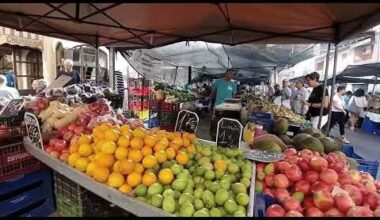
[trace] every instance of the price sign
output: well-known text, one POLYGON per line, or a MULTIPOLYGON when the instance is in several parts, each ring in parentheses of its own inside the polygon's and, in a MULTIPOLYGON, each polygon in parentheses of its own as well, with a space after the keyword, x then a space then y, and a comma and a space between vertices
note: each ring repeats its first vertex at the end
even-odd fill
POLYGON ((26 112, 24 116, 24 120, 26 125, 28 135, 34 147, 44 150, 43 144, 40 127, 37 117, 35 115, 28 112, 26 112))
POLYGON ((64 75, 62 75, 59 77, 48 86, 45 90, 56 88, 63 88, 72 78, 72 77, 64 75))
POLYGON ((285 156, 283 153, 271 152, 254 149, 255 150, 248 150, 245 154, 245 158, 256 161, 268 163, 273 162, 275 162, 285 158, 285 156))
POLYGON ((22 108, 24 104, 24 99, 13 99, 1 110, 0 115, 1 116, 13 116, 18 115, 19 112, 22 108))
POLYGON ((235 119, 223 118, 218 122, 217 131, 217 135, 216 140, 217 146, 228 147, 232 148, 233 147, 240 147, 240 143, 242 134, 243 127, 239 121, 235 119))
POLYGON ((194 133, 196 132, 199 121, 199 118, 197 114, 193 112, 185 110, 183 110, 178 113, 176 124, 175 131, 181 132, 185 132, 194 133))

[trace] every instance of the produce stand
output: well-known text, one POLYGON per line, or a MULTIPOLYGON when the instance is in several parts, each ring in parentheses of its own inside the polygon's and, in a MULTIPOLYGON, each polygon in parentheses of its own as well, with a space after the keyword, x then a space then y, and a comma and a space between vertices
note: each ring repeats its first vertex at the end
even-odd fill
POLYGON ((157 217, 165 217, 173 216, 162 210, 149 205, 136 199, 122 194, 117 190, 100 183, 96 182, 88 176, 63 163, 59 160, 48 155, 49 154, 31 145, 29 138, 25 138, 24 141, 25 149, 33 156, 39 160, 52 169, 84 187, 93 193, 114 204, 137 216, 146 217, 154 216, 157 217))

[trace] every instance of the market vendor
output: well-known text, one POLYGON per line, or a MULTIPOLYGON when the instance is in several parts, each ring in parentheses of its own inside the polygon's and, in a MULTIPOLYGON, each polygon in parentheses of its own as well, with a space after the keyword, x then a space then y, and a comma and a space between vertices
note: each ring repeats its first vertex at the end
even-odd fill
POLYGON ((222 79, 218 79, 213 83, 210 98, 215 100, 214 105, 215 106, 219 105, 223 103, 225 99, 232 98, 236 95, 237 91, 237 87, 236 83, 232 81, 232 80, 234 76, 234 72, 232 69, 228 69, 225 73, 225 77, 222 79))
POLYGON ((75 70, 73 70, 73 61, 69 59, 66 59, 64 62, 64 70, 57 73, 57 77, 55 78, 58 78, 63 75, 68 76, 72 78, 65 86, 67 86, 75 84, 79 84, 80 82, 80 74, 75 70))
POLYGON ((305 76, 308 85, 313 89, 311 93, 307 102, 305 101, 301 101, 305 104, 309 106, 309 109, 307 115, 307 120, 309 117, 313 127, 313 128, 317 129, 320 129, 327 123, 328 119, 328 110, 329 104, 328 91, 326 87, 325 90, 325 97, 323 97, 323 91, 324 87, 323 85, 319 83, 319 75, 316 71, 305 76), (320 112, 321 108, 323 108, 323 112, 320 127, 318 128, 318 125, 320 117, 320 112))

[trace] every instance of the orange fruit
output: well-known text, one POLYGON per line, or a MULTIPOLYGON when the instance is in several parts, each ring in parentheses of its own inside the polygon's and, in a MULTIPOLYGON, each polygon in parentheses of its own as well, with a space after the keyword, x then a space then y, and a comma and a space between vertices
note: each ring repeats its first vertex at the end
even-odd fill
POLYGON ((68 164, 73 167, 75 167, 75 164, 78 159, 82 157, 78 154, 80 153, 74 153, 70 155, 68 159, 68 164))
POLYGON ((185 131, 182 135, 182 138, 188 138, 188 137, 190 133, 186 132, 185 131))
POLYGON ((169 160, 174 159, 176 155, 176 151, 172 148, 168 147, 170 148, 167 148, 165 151, 167 155, 167 159, 169 160))
POLYGON ((78 158, 75 163, 75 168, 80 171, 83 172, 85 172, 87 168, 87 166, 90 162, 91 161, 87 158, 81 157, 82 158, 78 158))
POLYGON ((134 169, 134 164, 132 160, 128 159, 123 159, 125 160, 121 160, 118 165, 118 169, 120 173, 126 175, 132 173, 134 169))
POLYGON ((155 167, 157 164, 157 160, 154 156, 150 155, 149 155, 145 157, 144 158, 142 162, 143 167, 149 169, 155 167))
POLYGON ((112 171, 115 172, 119 172, 119 165, 120 161, 116 161, 113 166, 112 171))
POLYGON ((165 151, 164 150, 160 150, 156 152, 155 152, 154 156, 156 157, 158 163, 162 163, 166 161, 167 160, 167 156, 165 151))
POLYGON ((92 177, 93 176, 93 172, 97 169, 97 166, 95 162, 90 162, 87 166, 86 170, 86 174, 92 177))
POLYGON ((155 145, 158 140, 157 136, 155 135, 147 135, 146 137, 145 135, 144 142, 145 146, 152 147, 155 145))
POLYGON ((194 133, 190 133, 188 136, 188 140, 189 139, 191 143, 194 143, 196 139, 196 135, 194 133))
POLYGON ((119 138, 117 143, 119 147, 128 147, 130 144, 130 137, 125 135, 121 135, 119 138))
POLYGON ((133 137, 139 138, 143 139, 146 135, 147 133, 146 129, 139 127, 134 129, 132 135, 133 133, 133 137))
POLYGON ((143 158, 142 152, 139 150, 133 149, 129 151, 128 155, 128 159, 130 159, 135 163, 139 163, 143 158))
POLYGON ((123 135, 127 136, 131 138, 132 136, 133 131, 130 129, 128 125, 124 125, 120 128, 120 132, 122 136, 123 135))
POLYGON ((113 129, 109 129, 105 131, 104 134, 104 139, 107 140, 115 142, 117 142, 119 138, 119 132, 117 130, 113 129))
POLYGON ((127 158, 128 154, 128 149, 124 147, 118 147, 115 152, 115 158, 118 160, 122 160, 127 158))
POLYGON ((180 148, 180 146, 172 142, 169 144, 169 147, 173 149, 177 152, 180 148))
POLYGON ((130 147, 133 149, 141 149, 143 147, 144 143, 143 139, 139 138, 133 137, 130 142, 130 147))
POLYGON ((171 143, 178 145, 180 147, 182 147, 183 143, 183 142, 182 138, 178 137, 174 137, 171 143))
POLYGON ((104 131, 99 128, 94 128, 93 131, 93 135, 94 139, 101 140, 105 139, 104 138, 104 131))
POLYGON ((225 171, 227 170, 227 162, 223 160, 217 160, 214 162, 214 166, 217 171, 219 169, 225 171))
POLYGON ((147 146, 144 146, 141 150, 141 151, 144 157, 145 156, 152 155, 152 153, 153 153, 151 148, 147 146))
POLYGON ((99 129, 103 131, 104 131, 108 130, 113 128, 111 127, 113 127, 111 123, 105 122, 107 123, 101 123, 103 124, 99 125, 99 129))
POLYGON ((129 174, 127 178, 127 183, 132 187, 134 187, 140 184, 142 179, 142 175, 141 174, 136 172, 133 172, 129 174))
POLYGON ((99 166, 93 171, 93 177, 96 181, 104 183, 105 182, 108 180, 108 177, 110 173, 109 169, 105 167, 99 166))
POLYGON ((79 146, 78 151, 79 155, 81 155, 83 157, 87 157, 91 155, 92 153, 92 147, 88 144, 82 144, 80 145, 79 146))
POLYGON ((186 165, 188 163, 189 159, 189 158, 186 152, 182 151, 181 151, 177 154, 176 159, 176 161, 180 164, 182 165, 186 165))
POLYGON ((109 176, 108 178, 107 185, 108 185, 114 188, 118 188, 123 185, 124 181, 124 176, 120 173, 116 172, 112 172, 109 176))
POLYGON ((114 155, 101 152, 95 156, 94 161, 98 166, 107 167, 105 168, 109 168, 114 165, 115 159, 114 155))
POLYGON ((186 148, 186 149, 189 154, 193 154, 196 153, 196 149, 194 145, 192 144, 191 144, 187 147, 186 148))
POLYGON ((104 141, 101 146, 101 151, 108 154, 114 154, 116 150, 116 146, 117 147, 115 143, 112 141, 104 141))
POLYGON ((186 138, 183 138, 183 146, 186 147, 190 146, 191 142, 186 138))
POLYGON ((96 154, 93 154, 88 157, 88 158, 91 162, 94 161, 95 155, 96 154))
POLYGON ((139 163, 136 163, 134 167, 134 172, 141 173, 141 174, 144 173, 144 169, 145 170, 143 165, 139 163))
POLYGON ((130 194, 132 191, 132 187, 125 183, 119 187, 119 191, 125 194, 130 194))
POLYGON ((92 140, 92 137, 89 135, 81 135, 78 140, 79 144, 90 144, 92 140))
POLYGON ((172 132, 168 132, 167 131, 166 136, 169 141, 173 140, 174 136, 174 133, 172 132))
POLYGON ((143 184, 148 187, 157 181, 157 178, 155 174, 151 172, 148 172, 144 174, 142 178, 142 184, 143 184))
POLYGON ((162 143, 159 142, 155 144, 157 145, 154 146, 154 151, 156 152, 162 150, 163 150, 167 147, 162 143))
POLYGON ((72 154, 78 151, 79 147, 79 144, 77 143, 73 143, 75 144, 71 144, 69 148, 69 153, 72 154))
POLYGON ((172 172, 169 168, 165 168, 165 169, 160 170, 158 176, 159 181, 163 184, 165 185, 169 184, 173 181, 174 177, 173 173, 172 172))

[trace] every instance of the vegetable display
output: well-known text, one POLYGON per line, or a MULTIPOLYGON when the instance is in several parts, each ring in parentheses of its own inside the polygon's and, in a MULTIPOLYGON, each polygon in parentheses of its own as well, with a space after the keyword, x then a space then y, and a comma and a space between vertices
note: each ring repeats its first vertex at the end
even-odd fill
MULTIPOLYGON (((155 83, 153 87, 154 91, 163 91, 165 95, 165 102, 170 103, 179 103, 193 101, 197 98, 196 97, 194 93, 188 90, 176 87, 170 86, 166 84, 162 83, 155 83)), ((162 99, 160 96, 159 99, 162 99)))

